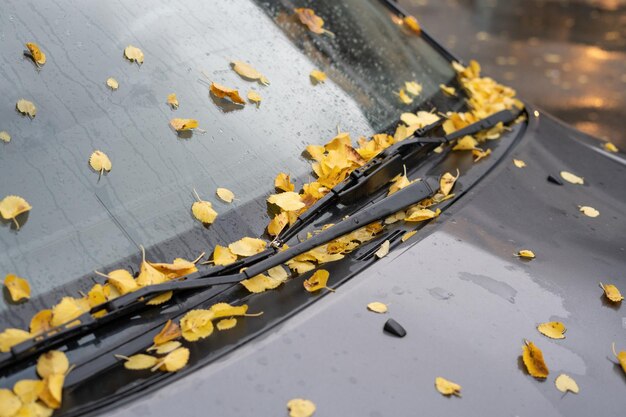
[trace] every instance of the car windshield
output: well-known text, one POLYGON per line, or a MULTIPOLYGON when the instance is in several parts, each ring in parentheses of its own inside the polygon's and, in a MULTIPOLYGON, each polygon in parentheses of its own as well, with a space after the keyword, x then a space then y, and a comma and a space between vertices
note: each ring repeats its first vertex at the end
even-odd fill
MULTIPOLYGON (((3 220, 0 229, 0 274, 14 274, 29 279, 35 297, 56 292, 55 300, 80 278, 139 252, 139 244, 153 251, 153 258, 164 261, 179 256, 193 256, 246 235, 261 236, 268 219, 265 200, 279 171, 307 180, 311 170, 302 153, 306 145, 326 143, 339 130, 351 132, 352 138, 369 137, 389 128, 406 111, 415 109, 439 91, 439 85, 455 78, 449 63, 421 38, 399 27, 379 0, 271 1, 231 0, 227 2, 187 1, 135 1, 39 2, 32 0, 4 0, 0 17, 0 84, 1 98, 0 130, 10 133, 10 143, 0 143, 0 198, 14 194, 26 199, 33 210, 18 217, 19 230, 12 220, 3 220), (252 89, 262 96, 261 104, 231 105, 208 94, 210 81, 238 89, 243 97, 252 89), (193 189, 219 213, 216 222, 206 228, 192 217, 193 189), (312 6, 325 22, 326 34, 314 34, 297 20, 292 9, 312 6), (267 85, 244 79, 231 69, 231 61, 247 61, 271 82, 267 85), (424 89, 411 105, 403 104, 396 95, 406 81, 418 81, 424 89), (104 152, 112 162, 112 170, 100 176, 87 163, 95 149, 104 152), (172 118, 197 118, 200 128, 187 135, 179 135, 168 125, 172 118), (26 42, 36 42, 46 54, 47 62, 39 69, 22 51, 26 42), (145 59, 141 66, 124 58, 123 51, 130 44, 142 49, 145 59), (32 119, 15 111, 19 99, 31 100, 38 110, 32 119), (230 205, 214 196, 218 186, 234 191, 236 198, 230 205), (314 84, 308 75, 317 68, 329 76, 324 83, 314 84), (170 93, 176 93, 180 106, 174 111, 165 101, 170 93), (120 85, 113 91, 105 82, 113 77, 120 85)), ((0 308, 7 311, 10 301, 5 292, 0 308)))

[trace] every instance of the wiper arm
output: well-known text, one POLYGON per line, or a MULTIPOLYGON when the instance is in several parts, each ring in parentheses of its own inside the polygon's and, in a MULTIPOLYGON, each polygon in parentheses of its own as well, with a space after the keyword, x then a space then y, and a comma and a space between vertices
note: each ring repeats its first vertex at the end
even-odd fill
POLYGON ((94 307, 89 311, 63 325, 59 326, 25 341, 11 348, 10 352, 0 355, 0 370, 23 358, 43 352, 62 343, 89 333, 114 320, 148 306, 142 301, 147 301, 153 296, 168 291, 197 290, 225 284, 234 284, 262 273, 297 256, 386 217, 433 195, 438 188, 437 178, 429 178, 425 180, 415 182, 393 194, 369 206, 314 236, 285 250, 280 251, 273 247, 274 255, 258 262, 239 273, 220 276, 206 277, 197 272, 184 279, 145 287, 94 307), (108 314, 96 319, 91 315, 105 309, 108 314), (80 324, 69 327, 79 319, 80 324))

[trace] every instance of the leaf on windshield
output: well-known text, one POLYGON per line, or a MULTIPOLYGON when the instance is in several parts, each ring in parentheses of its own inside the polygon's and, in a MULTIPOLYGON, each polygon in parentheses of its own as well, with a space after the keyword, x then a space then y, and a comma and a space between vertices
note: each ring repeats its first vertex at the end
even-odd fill
POLYGON ((622 369, 626 374, 626 351, 621 351, 617 354, 615 347, 615 343, 612 344, 612 349, 614 356, 618 359, 619 363, 622 368, 622 369))
POLYGON ((46 57, 45 53, 43 53, 38 45, 30 42, 25 44, 29 52, 32 59, 36 64, 39 67, 43 66, 46 62, 46 57))
POLYGON ((472 154, 474 157, 474 161, 475 163, 488 156, 492 153, 491 149, 487 149, 486 151, 480 148, 476 148, 472 149, 472 154))
POLYGON ((234 193, 228 189, 224 188, 217 188, 216 193, 219 198, 228 203, 232 203, 235 197, 234 193))
POLYGON ((614 303, 620 303, 624 298, 619 290, 615 285, 611 284, 606 284, 600 283, 599 285, 603 290, 608 300, 614 303))
POLYGON ((162 354, 166 354, 182 346, 181 342, 177 341, 169 341, 157 346, 155 345, 147 349, 147 351, 153 351, 157 354, 162 355, 162 354))
POLYGON ((170 120, 170 125, 175 131, 180 132, 194 129, 198 127, 198 121, 195 119, 189 119, 175 118, 170 120))
POLYGON ((0 140, 6 143, 8 143, 11 141, 11 137, 9 133, 5 131, 0 131, 0 140))
POLYGON ((245 237, 228 245, 228 248, 233 254, 245 257, 251 256, 261 252, 265 249, 267 244, 264 240, 256 238, 245 237))
POLYGON ((6 287, 10 294, 12 301, 16 302, 25 299, 29 299, 31 290, 28 281, 25 279, 17 276, 13 274, 6 274, 4 281, 4 286, 6 287))
POLYGON ((95 272, 100 275, 108 278, 108 282, 122 295, 135 291, 139 289, 139 285, 135 280, 131 273, 124 269, 112 270, 107 276, 96 271, 95 272))
POLYGON ((277 194, 270 195, 267 199, 268 202, 276 205, 285 211, 295 211, 301 209, 305 207, 305 203, 303 203, 299 194, 291 191, 288 191, 277 194))
POLYGON ((156 269, 153 265, 146 261, 145 254, 145 250, 142 245, 140 247, 142 254, 142 261, 140 265, 140 271, 137 277, 136 281, 137 285, 142 286, 146 286, 159 284, 167 281, 167 277, 160 271, 156 269))
POLYGON ((307 399, 296 398, 291 400, 287 403, 287 407, 289 411, 289 417, 311 417, 314 413, 316 409, 316 405, 311 401, 307 399))
POLYGON ((467 135, 463 137, 459 139, 458 139, 455 145, 452 149, 454 151, 463 151, 472 150, 476 147, 478 143, 476 139, 469 135, 467 135))
POLYGON ((100 177, 105 171, 108 172, 112 169, 112 164, 108 156, 103 152, 99 150, 95 150, 90 156, 89 160, 89 164, 94 171, 98 172, 100 177))
POLYGON ((454 87, 443 85, 445 84, 440 84, 439 86, 442 91, 446 94, 452 96, 456 96, 456 90, 454 87))
POLYGON ((52 320, 52 309, 45 309, 36 313, 31 319, 29 326, 30 332, 32 335, 36 335, 52 328, 51 320, 52 320))
POLYGON ((209 310, 212 314, 213 319, 222 318, 222 317, 241 316, 245 315, 248 309, 248 305, 244 304, 239 306, 233 306, 229 304, 224 302, 220 302, 212 305, 209 310))
POLYGON ((187 313, 181 318, 180 323, 183 338, 189 342, 193 342, 207 337, 212 334, 214 327, 212 322, 213 314, 210 310, 200 309, 192 310, 187 313))
POLYGON ((385 257, 389 252, 390 248, 390 242, 389 240, 385 240, 381 245, 377 251, 375 252, 375 256, 380 259, 381 258, 385 257))
POLYGON ((177 97, 175 93, 172 93, 167 96, 167 100, 166 101, 169 106, 174 110, 178 108, 179 107, 179 103, 177 97))
POLYGON ((301 23, 305 25, 312 32, 318 34, 327 34, 334 37, 333 33, 323 28, 324 24, 324 20, 320 17, 315 14, 314 10, 307 8, 295 8, 294 11, 301 23))
POLYGON ((35 104, 30 101, 23 99, 19 99, 16 104, 16 109, 21 113, 28 116, 32 119, 36 116, 37 110, 35 104))
POLYGON ((515 166, 519 168, 523 168, 527 166, 526 163, 522 160, 517 159, 513 159, 513 162, 515 166))
POLYGON ((404 221, 409 222, 419 222, 429 220, 438 217, 441 211, 439 208, 435 211, 428 209, 424 209, 416 207, 408 210, 404 221))
POLYGON ((602 145, 605 150, 612 153, 616 153, 620 151, 619 150, 612 142, 606 142, 602 145))
POLYGON ((19 230, 20 226, 16 218, 16 217, 23 213, 30 211, 32 208, 28 202, 22 197, 13 195, 9 195, 4 198, 0 201, 0 215, 6 220, 12 219, 17 229, 19 230))
POLYGON ((19 411, 22 406, 22 402, 13 392, 8 389, 0 389, 0 415, 9 417, 15 415, 19 411))
POLYGON ((46 406, 53 409, 57 409, 60 408, 62 399, 62 392, 65 379, 65 374, 53 374, 43 379, 43 388, 39 395, 39 399, 43 401, 46 406))
POLYGON ((249 90, 247 94, 247 97, 249 101, 257 105, 257 107, 259 107, 262 100, 262 98, 260 94, 254 90, 249 90))
POLYGON ((237 260, 237 255, 231 252, 229 248, 218 245, 216 245, 213 254, 213 260, 214 264, 220 266, 224 266, 229 265, 233 263, 237 260))
POLYGON ((237 319, 233 317, 228 319, 223 319, 218 322, 217 322, 216 326, 219 331, 227 330, 231 329, 235 327, 237 323, 237 319))
POLYGON ((578 176, 567 171, 560 171, 560 176, 565 180, 570 183, 580 185, 584 184, 584 178, 578 176))
POLYGON ((405 83, 405 89, 407 93, 412 95, 414 96, 418 96, 421 92, 423 88, 421 84, 415 81, 408 81, 406 82, 405 83))
POLYGON ((64 352, 53 350, 45 353, 39 356, 36 367, 37 373, 41 378, 44 378, 54 374, 65 374, 69 368, 69 361, 64 352))
POLYGON ((234 71, 239 75, 245 79, 254 81, 258 81, 265 85, 269 85, 269 80, 265 76, 255 69, 249 64, 241 61, 232 61, 231 65, 234 71))
POLYGON ((290 177, 288 174, 281 172, 276 177, 274 183, 275 188, 276 188, 283 191, 294 191, 295 187, 295 185, 291 182, 290 177))
POLYGON ((566 332, 566 328, 562 322, 552 321, 554 322, 550 322, 542 323, 537 326, 537 330, 544 335, 550 338, 555 339, 564 339, 565 337, 564 333, 566 332))
POLYGON ((462 388, 461 386, 457 384, 442 377, 436 377, 435 382, 436 389, 443 395, 449 396, 450 395, 461 396, 460 392, 462 388))
POLYGON ((249 292, 254 293, 260 293, 265 291, 269 289, 273 289, 279 286, 281 282, 273 279, 263 274, 260 274, 253 277, 240 281, 240 284, 244 286, 249 292))
POLYGON ((367 303, 367 308, 371 311, 381 314, 385 313, 389 310, 388 309, 387 305, 381 302, 372 302, 368 304, 367 303))
POLYGON ((114 78, 111 77, 106 80, 106 82, 107 86, 112 90, 116 90, 119 88, 119 84, 117 80, 114 78))
MULTIPOLYGON (((90 307, 87 299, 78 299, 71 297, 63 297, 59 303, 52 308, 52 318, 50 323, 54 327, 70 322, 84 313, 89 311, 90 307)), ((78 324, 78 320, 68 324, 71 325, 78 324)))
POLYGON ((237 89, 231 89, 219 84, 212 82, 210 86, 210 92, 215 96, 222 99, 227 98, 231 101, 236 104, 245 105, 245 101, 241 97, 237 89))
POLYGON ((131 370, 142 370, 149 369, 155 366, 158 360, 156 357, 150 355, 142 354, 138 354, 128 357, 121 355, 115 355, 116 358, 125 360, 124 365, 125 368, 131 370))
POLYGON ((212 204, 210 202, 202 200, 194 189, 193 192, 197 200, 197 201, 192 204, 192 213, 195 218, 204 224, 212 224, 215 220, 218 215, 218 213, 212 208, 212 204))
POLYGON ((280 233, 285 227, 289 223, 288 213, 283 211, 278 214, 272 219, 268 225, 267 229, 269 236, 276 236, 280 234, 280 233))
POLYGON ((176 372, 185 367, 188 361, 190 353, 189 348, 181 347, 169 353, 156 364, 152 369, 153 370, 158 369, 162 371, 171 372, 176 372))
POLYGON ((533 259, 536 257, 533 251, 526 249, 525 249, 518 251, 518 253, 514 255, 516 256, 525 259, 533 259))
POLYGON ((579 211, 586 215, 586 216, 594 218, 599 216, 600 212, 596 209, 592 207, 588 206, 579 206, 579 211))
POLYGON ((558 390, 564 393, 568 391, 576 394, 579 392, 579 388, 575 380, 571 377, 565 374, 560 374, 555 380, 555 385, 558 390))
POLYGON ((455 176, 448 172, 444 173, 440 179, 439 184, 440 182, 440 192, 445 196, 449 195, 456 181, 460 175, 458 168, 457 170, 457 175, 455 176))
POLYGON ((181 337, 182 333, 179 325, 170 320, 169 319, 159 333, 154 336, 153 341, 156 346, 163 344, 181 337))
POLYGON ((325 288, 326 289, 332 292, 336 291, 326 286, 329 278, 329 272, 323 269, 319 269, 308 279, 303 282, 304 288, 309 292, 314 292, 325 288))
MULTIPOLYGON (((13 387, 13 391, 19 398, 23 404, 28 404, 36 401, 44 388, 43 381, 39 380, 29 379, 25 379, 16 382, 13 387)), ((26 417, 31 414, 19 414, 20 417, 26 417)), ((40 416, 40 414, 33 414, 34 417, 40 416)), ((2 409, 3 409, 1 405, 0 407, 2 409)))
POLYGON ((525 343, 522 347, 522 358, 528 372, 532 376, 536 378, 547 378, 549 371, 547 366, 544 361, 543 355, 541 350, 532 343, 532 342, 525 340, 525 343))
POLYGON ((412 98, 408 95, 404 89, 400 89, 398 93, 397 94, 400 101, 404 104, 410 104, 413 102, 413 98, 412 98))
POLYGON ((404 167, 404 174, 400 174, 395 177, 391 180, 392 184, 389 189, 388 196, 393 194, 402 189, 408 186, 414 182, 409 180, 406 174, 406 167, 404 167))
POLYGON ((309 74, 311 79, 314 84, 320 83, 324 83, 326 81, 327 77, 326 73, 316 69, 314 69, 309 74))
POLYGON ((8 328, 0 333, 0 352, 7 352, 14 346, 28 339, 32 336, 29 332, 19 329, 12 328, 8 328))
POLYGON ((167 291, 155 296, 148 301, 147 300, 146 305, 155 306, 160 305, 165 303, 171 299, 173 295, 173 291, 167 291))
POLYGON ((142 51, 138 48, 134 46, 130 45, 126 47, 124 51, 124 55, 128 60, 132 62, 136 62, 139 64, 143 64, 144 60, 144 55, 142 51))
POLYGON ((160 272, 164 274, 168 280, 182 277, 198 271, 197 270, 196 263, 204 256, 203 252, 198 258, 193 261, 189 261, 182 258, 178 258, 174 259, 172 263, 160 263, 148 262, 149 264, 160 272))
POLYGON ((410 16, 405 16, 402 21, 405 27, 409 29, 412 32, 418 35, 422 34, 421 33, 421 27, 417 20, 414 16, 408 15, 410 16))
POLYGON ((436 122, 441 118, 434 113, 423 111, 418 111, 416 114, 412 113, 402 113, 400 118, 403 123, 412 128, 411 134, 418 128, 424 127, 436 122))

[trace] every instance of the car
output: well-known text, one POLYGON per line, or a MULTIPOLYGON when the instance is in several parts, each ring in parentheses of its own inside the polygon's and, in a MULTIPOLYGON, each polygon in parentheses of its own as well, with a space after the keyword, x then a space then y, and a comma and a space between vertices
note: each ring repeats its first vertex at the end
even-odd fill
POLYGON ((110 3, 37 2, 26 0, 4 4, 8 16, 1 45, 3 106, 0 127, 6 133, 0 154, 0 249, 0 272, 7 277, 0 309, 0 416, 114 416, 386 416, 390 415, 553 416, 623 415, 626 362, 626 340, 619 288, 625 288, 626 160, 622 152, 563 123, 516 96, 515 91, 482 74, 478 63, 453 56, 394 1, 367 0, 319 1, 257 0, 110 3))

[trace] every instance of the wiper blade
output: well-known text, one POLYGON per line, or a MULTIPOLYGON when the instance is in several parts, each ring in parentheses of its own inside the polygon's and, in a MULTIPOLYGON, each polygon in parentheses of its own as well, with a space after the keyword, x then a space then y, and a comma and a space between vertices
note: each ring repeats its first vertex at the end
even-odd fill
POLYGON ((369 206, 314 236, 285 250, 274 249, 274 255, 258 262, 239 273, 212 277, 202 276, 198 273, 190 275, 185 279, 145 287, 94 307, 89 311, 65 324, 52 329, 12 347, 10 352, 0 355, 0 371, 18 360, 46 351, 62 343, 89 333, 114 320, 146 307, 143 301, 147 301, 153 296, 168 291, 197 290, 225 284, 234 284, 262 273, 297 256, 386 217, 433 195, 438 188, 438 181, 435 177, 415 182, 393 194, 369 206), (107 314, 97 319, 91 315, 106 309, 107 314), (81 323, 71 327, 78 319, 81 323))

